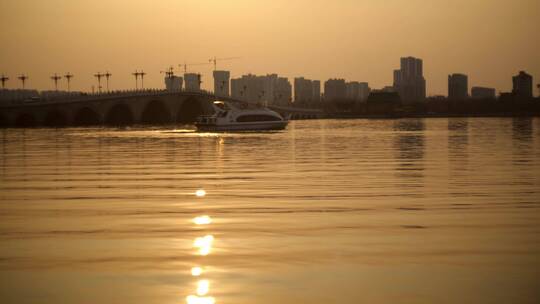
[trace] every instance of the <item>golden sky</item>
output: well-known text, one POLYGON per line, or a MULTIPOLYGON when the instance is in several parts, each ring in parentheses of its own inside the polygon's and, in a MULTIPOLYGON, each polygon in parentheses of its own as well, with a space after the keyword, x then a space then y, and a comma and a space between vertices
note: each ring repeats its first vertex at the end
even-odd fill
MULTIPOLYGON (((42 89, 54 88, 50 76, 54 73, 73 72, 72 89, 89 91, 96 81, 92 74, 109 70, 112 74, 111 89, 133 88, 135 84, 131 72, 142 68, 146 73, 145 86, 163 87, 163 79, 159 72, 169 66, 185 62, 205 62, 212 57, 242 57, 218 64, 218 68, 229 69, 234 77, 250 72, 258 74, 277 73, 291 78, 299 76, 324 80, 335 77, 368 82, 373 89, 392 84, 392 70, 399 67, 399 57, 412 55, 423 59, 428 94, 447 94, 447 74, 458 72, 469 74, 469 86, 490 86, 502 91, 511 90, 511 76, 524 69, 533 75, 535 83, 540 82, 540 0, 339 0, 328 1, 312 0, 43 0, 0 0, 0 72, 9 76, 8 88, 21 87, 15 76, 23 72, 30 76, 27 87, 42 89)), ((203 73, 203 87, 210 88, 212 66, 194 66, 191 71, 203 73)))

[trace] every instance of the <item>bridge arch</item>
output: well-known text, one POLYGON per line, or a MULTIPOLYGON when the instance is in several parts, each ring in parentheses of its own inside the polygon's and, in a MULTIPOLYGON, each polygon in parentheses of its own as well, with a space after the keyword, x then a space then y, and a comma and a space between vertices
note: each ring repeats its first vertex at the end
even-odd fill
POLYGON ((66 113, 62 111, 58 110, 53 110, 48 112, 42 124, 48 127, 63 127, 68 125, 68 117, 66 113))
POLYGON ((75 112, 74 118, 73 120, 73 124, 77 126, 88 126, 99 125, 101 122, 100 118, 98 113, 92 109, 88 107, 83 107, 75 112))
POLYGON ((140 120, 142 124, 167 124, 172 122, 171 115, 171 111, 163 101, 159 100, 152 100, 146 104, 142 112, 141 116, 141 120, 140 120))
POLYGON ((187 124, 188 123, 192 123, 196 121, 197 117, 204 114, 204 110, 203 106, 200 101, 194 98, 189 98, 183 102, 178 111, 177 116, 177 123, 187 124))
POLYGON ((17 117, 14 125, 18 127, 35 127, 37 124, 37 120, 35 116, 29 113, 22 113, 17 116, 17 117))
POLYGON ((122 126, 129 125, 134 123, 134 116, 132 111, 128 105, 121 103, 113 106, 109 109, 106 115, 105 120, 105 124, 109 125, 118 126, 122 126))

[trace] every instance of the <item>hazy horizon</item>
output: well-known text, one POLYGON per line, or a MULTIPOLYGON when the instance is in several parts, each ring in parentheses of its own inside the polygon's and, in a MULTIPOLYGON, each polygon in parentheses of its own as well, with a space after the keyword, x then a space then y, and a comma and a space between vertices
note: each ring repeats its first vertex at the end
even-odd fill
MULTIPOLYGON (((1 33, 0 72, 10 77, 6 88, 21 88, 17 75, 24 73, 30 76, 26 87, 43 90, 54 89, 51 74, 75 73, 71 86, 72 90, 90 91, 97 82, 93 76, 97 72, 112 72, 111 89, 133 88, 136 82, 131 74, 136 68, 146 71, 145 87, 164 87, 161 71, 172 65, 178 70, 178 63, 205 62, 212 57, 242 57, 235 60, 218 62, 218 69, 230 70, 233 78, 248 73, 259 74, 276 73, 291 79, 301 76, 324 81, 330 78, 344 78, 350 81, 367 81, 373 89, 392 84, 392 70, 399 68, 399 57, 414 56, 423 59, 428 95, 447 94, 447 75, 453 73, 464 73, 469 75, 469 89, 473 86, 493 87, 500 91, 510 91, 511 77, 523 69, 534 77, 534 84, 539 83, 540 71, 539 40, 535 32, 539 27, 540 1, 523 0, 510 2, 500 0, 456 1, 449 3, 445 1, 355 1, 351 0, 331 1, 240 1, 133 1, 1 0, 0 5, 1 33)), ((203 74, 203 88, 211 89, 213 65, 193 66, 190 71, 203 74)), ((59 87, 65 89, 64 79, 59 87)))

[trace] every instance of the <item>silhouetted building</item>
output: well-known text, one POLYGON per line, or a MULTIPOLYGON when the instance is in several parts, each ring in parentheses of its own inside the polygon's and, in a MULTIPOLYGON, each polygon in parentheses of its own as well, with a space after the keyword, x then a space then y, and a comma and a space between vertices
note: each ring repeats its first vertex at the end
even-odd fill
POLYGON ((318 80, 314 80, 312 81, 313 89, 313 100, 316 105, 320 105, 321 99, 321 82, 318 80))
POLYGON ((229 97, 229 86, 230 72, 228 71, 217 71, 217 70, 213 72, 214 82, 214 94, 219 97, 229 97))
POLYGON ((292 99, 292 87, 287 78, 280 77, 276 74, 272 74, 264 76, 259 76, 248 74, 236 79, 231 79, 231 95, 233 98, 250 102, 255 102, 279 105, 286 105, 290 103, 292 99))
POLYGON ((512 92, 516 97, 521 98, 532 98, 533 94, 533 80, 532 76, 523 71, 520 71, 518 75, 517 75, 512 78, 513 82, 513 88, 512 92))
POLYGON ((453 74, 448 76, 448 98, 454 100, 463 100, 468 98, 468 76, 463 74, 453 74))
POLYGON ((380 92, 386 92, 390 93, 395 92, 397 93, 396 89, 394 88, 396 87, 390 86, 386 86, 381 89, 377 91, 380 92))
POLYGON ((165 86, 166 86, 166 90, 170 92, 176 91, 180 91, 182 90, 183 82, 183 78, 178 76, 173 76, 168 76, 164 78, 165 86))
POLYGON ((346 99, 347 93, 346 83, 344 79, 330 79, 325 82, 324 87, 324 98, 325 102, 331 102, 337 100, 341 100, 346 99))
POLYGON ((423 63, 421 59, 410 57, 403 57, 400 61, 400 70, 394 70, 394 82, 393 86, 400 96, 402 101, 407 102, 424 100, 426 96, 426 82, 423 76, 423 63))
POLYGON ((354 81, 346 83, 346 98, 354 101, 358 101, 359 100, 360 92, 360 83, 356 81, 354 81))
POLYGON ((200 90, 201 80, 201 76, 200 74, 192 73, 185 73, 184 76, 185 86, 185 90, 189 92, 199 92, 200 90))
POLYGON ((495 99, 496 97, 496 91, 494 88, 478 87, 472 87, 471 92, 471 97, 475 99, 495 99))
POLYGON ((271 103, 277 105, 289 105, 292 101, 292 86, 287 77, 278 77, 275 81, 274 90, 272 94, 272 98, 271 103))
POLYGON ((359 98, 361 102, 363 102, 367 101, 367 99, 371 91, 371 90, 367 82, 360 82, 359 85, 359 98))
POLYGON ((309 80, 302 77, 294 78, 294 101, 299 105, 315 106, 315 105, 319 104, 320 100, 320 81, 309 80))

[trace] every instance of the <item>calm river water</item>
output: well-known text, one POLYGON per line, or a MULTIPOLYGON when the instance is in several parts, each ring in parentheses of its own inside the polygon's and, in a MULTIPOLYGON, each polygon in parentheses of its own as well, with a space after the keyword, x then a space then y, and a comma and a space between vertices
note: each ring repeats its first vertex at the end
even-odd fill
POLYGON ((189 303, 257 303, 538 303, 540 299, 540 118, 454 118, 446 119, 354 120, 293 121, 285 131, 269 133, 213 134, 170 128, 92 129, 0 129, 0 303, 189 303))

